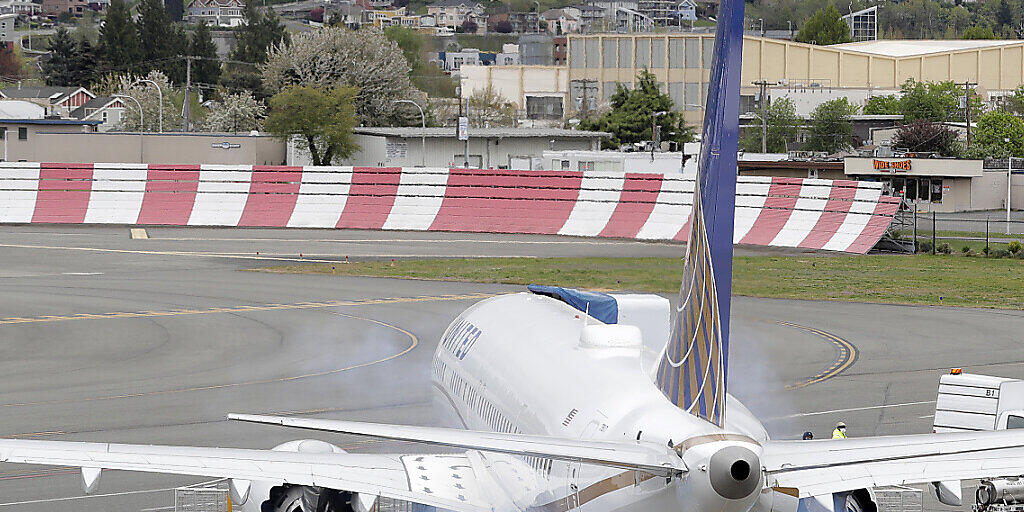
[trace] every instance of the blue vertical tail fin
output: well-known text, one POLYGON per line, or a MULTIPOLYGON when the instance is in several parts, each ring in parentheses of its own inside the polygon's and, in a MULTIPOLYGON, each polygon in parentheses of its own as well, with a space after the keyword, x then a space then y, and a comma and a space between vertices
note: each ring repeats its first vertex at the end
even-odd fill
POLYGON ((679 300, 670 338, 656 376, 658 386, 670 400, 681 408, 719 426, 724 425, 727 373, 737 155, 744 1, 740 0, 721 0, 702 134, 702 142, 689 225, 690 229, 679 300))

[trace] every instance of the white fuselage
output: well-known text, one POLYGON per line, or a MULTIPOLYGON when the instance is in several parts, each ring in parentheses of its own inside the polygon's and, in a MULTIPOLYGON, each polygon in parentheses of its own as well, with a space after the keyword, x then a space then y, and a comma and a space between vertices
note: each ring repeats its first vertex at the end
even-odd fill
MULTIPOLYGON (((756 444, 768 439, 764 428, 741 404, 729 397, 724 428, 717 427, 674 406, 656 386, 648 372, 654 354, 640 346, 602 346, 580 345, 583 327, 600 323, 559 300, 526 292, 487 299, 467 309, 446 329, 435 354, 432 370, 433 384, 453 407, 466 429, 586 439, 629 440, 637 439, 676 446, 698 437, 705 441, 693 450, 695 454, 709 444, 721 445, 738 439, 744 444, 756 444)), ((504 488, 520 506, 556 511, 581 507, 597 510, 663 509, 679 510, 678 481, 640 476, 622 470, 523 457, 513 480, 522 484, 504 488)))

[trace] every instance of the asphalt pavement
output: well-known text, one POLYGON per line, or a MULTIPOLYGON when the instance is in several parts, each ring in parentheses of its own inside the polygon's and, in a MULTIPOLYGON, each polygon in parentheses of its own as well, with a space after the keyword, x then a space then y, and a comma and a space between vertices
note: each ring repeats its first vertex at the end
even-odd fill
MULTIPOLYGON (((449 256, 681 255, 683 245, 549 237, 305 230, 149 229, 150 240, 131 240, 127 228, 14 226, 0 230, 0 435, 43 439, 266 448, 298 437, 328 440, 355 452, 410 450, 413 446, 224 421, 227 412, 302 414, 310 417, 430 425, 450 425, 450 415, 434 404, 429 385, 429 362, 438 338, 449 322, 480 295, 518 291, 516 286, 247 272, 242 270, 283 261, 314 259, 449 256)), ((763 419, 774 438, 795 438, 806 429, 824 437, 839 419, 848 423, 851 436, 929 432, 938 376, 954 366, 973 372, 1024 378, 1018 338, 1024 326, 1023 312, 764 299, 738 297, 733 302, 730 390, 763 419)), ((202 479, 110 472, 104 475, 96 495, 83 496, 77 471, 0 464, 0 511, 170 511, 174 488, 202 479)))

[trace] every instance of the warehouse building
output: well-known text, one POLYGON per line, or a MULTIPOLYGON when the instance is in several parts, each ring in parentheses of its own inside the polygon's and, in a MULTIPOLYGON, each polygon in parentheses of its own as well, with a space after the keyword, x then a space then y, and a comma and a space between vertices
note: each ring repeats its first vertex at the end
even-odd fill
MULTIPOLYGON (((804 114, 821 102, 844 96, 861 105, 871 95, 895 93, 906 80, 974 82, 985 99, 993 102, 1024 84, 1024 41, 974 40, 892 40, 866 41, 829 46, 818 46, 784 40, 744 36, 742 71, 743 84, 741 112, 753 111, 758 89, 752 82, 765 81, 775 84, 767 88, 771 98, 792 97, 804 114)), ((700 125, 710 71, 714 33, 672 33, 668 34, 626 34, 570 35, 567 67, 490 67, 487 71, 464 68, 463 91, 467 96, 490 85, 526 111, 531 97, 561 98, 567 117, 607 102, 620 84, 630 88, 641 70, 650 70, 690 123, 700 125)))

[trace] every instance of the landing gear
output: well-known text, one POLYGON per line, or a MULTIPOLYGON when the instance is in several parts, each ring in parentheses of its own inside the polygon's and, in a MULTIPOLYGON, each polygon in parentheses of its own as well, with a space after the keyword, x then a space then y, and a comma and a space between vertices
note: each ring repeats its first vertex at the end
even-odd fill
POLYGON ((270 498, 261 505, 261 512, 349 512, 353 510, 351 502, 351 493, 315 487, 301 486, 279 486, 271 489, 270 498))

